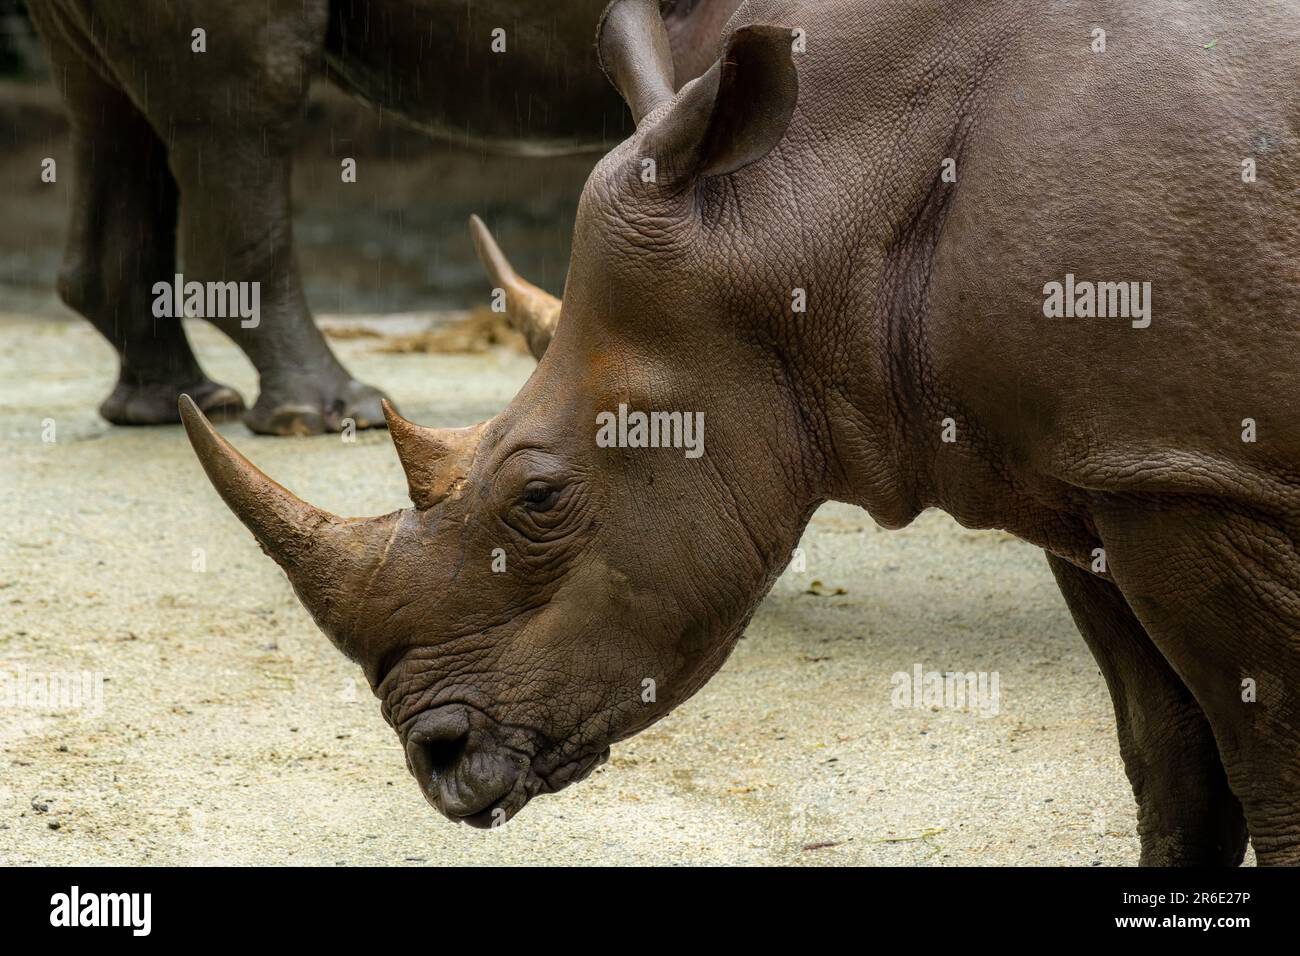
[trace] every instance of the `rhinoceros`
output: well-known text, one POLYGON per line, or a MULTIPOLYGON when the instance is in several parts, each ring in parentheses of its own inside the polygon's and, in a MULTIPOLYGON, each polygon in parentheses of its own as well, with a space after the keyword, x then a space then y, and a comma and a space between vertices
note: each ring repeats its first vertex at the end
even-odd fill
MULTIPOLYGON (((71 119, 75 177, 60 296, 105 336, 120 355, 119 381, 99 409, 104 419, 123 426, 175 423, 177 396, 185 391, 214 419, 242 416, 253 432, 282 435, 382 426, 381 392, 352 378, 311 321, 293 254, 289 189, 291 157, 310 79, 321 69, 340 86, 435 135, 518 154, 570 152, 611 145, 628 131, 625 106, 597 68, 594 37, 604 0, 146 0, 32 0, 30 6, 71 119), (186 303, 233 338, 260 373, 260 395, 250 409, 235 390, 205 376, 178 320, 186 303), (184 247, 184 272, 177 268, 177 229, 184 247)), ((680 83, 697 75, 715 59, 720 29, 740 0, 668 0, 669 44, 680 83)))
POLYGON ((183 399, 183 422, 210 481, 286 574, 318 626, 366 675, 428 801, 446 816, 482 827, 513 816, 533 797, 581 779, 620 741, 666 715, 719 669, 823 501, 856 503, 888 529, 938 507, 969 528, 1004 529, 1041 548, 1112 695, 1121 752, 1136 797, 1142 864, 1239 864, 1250 838, 1260 863, 1300 863, 1300 483, 1300 271, 1300 10, 1260 3, 1248 14, 1185 0, 1065 4, 749 0, 729 23, 721 58, 676 93, 662 20, 649 0, 616 0, 604 19, 600 61, 636 117, 636 133, 601 159, 583 190, 562 302, 519 279, 478 223, 482 252, 542 358, 505 411, 469 429, 430 429, 388 414, 414 507, 371 519, 342 519, 302 502, 243 458, 183 399), (630 424, 633 413, 704 415, 703 454, 694 457, 630 424))

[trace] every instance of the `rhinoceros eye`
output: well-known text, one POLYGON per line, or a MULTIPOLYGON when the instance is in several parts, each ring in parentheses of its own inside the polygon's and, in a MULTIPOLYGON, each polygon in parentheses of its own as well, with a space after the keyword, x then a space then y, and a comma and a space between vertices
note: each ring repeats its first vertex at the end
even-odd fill
POLYGON ((553 507, 559 497, 560 489, 556 488, 544 481, 536 480, 530 482, 525 486, 522 497, 523 502, 530 511, 537 512, 543 512, 553 507))

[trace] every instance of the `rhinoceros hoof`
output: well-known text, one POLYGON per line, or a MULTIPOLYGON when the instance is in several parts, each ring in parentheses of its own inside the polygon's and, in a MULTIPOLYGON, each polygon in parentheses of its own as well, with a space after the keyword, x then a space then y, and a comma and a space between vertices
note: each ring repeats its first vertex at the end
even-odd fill
POLYGON ((220 422, 235 420, 245 411, 245 402, 236 390, 223 384, 205 379, 198 383, 186 385, 164 384, 135 385, 119 382, 98 410, 104 419, 115 425, 138 426, 173 424, 180 422, 177 404, 180 394, 188 394, 211 421, 220 422))
POLYGON ((307 435, 341 432, 350 426, 357 429, 386 427, 382 406, 384 394, 375 388, 350 379, 333 394, 318 399, 301 397, 281 398, 265 391, 244 417, 245 424, 255 433, 280 436, 307 435))

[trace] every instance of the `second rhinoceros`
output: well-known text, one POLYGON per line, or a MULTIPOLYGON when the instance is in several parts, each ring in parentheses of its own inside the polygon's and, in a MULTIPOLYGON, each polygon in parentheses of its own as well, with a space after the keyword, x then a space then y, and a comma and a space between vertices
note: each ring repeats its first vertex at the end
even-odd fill
MULTIPOLYGON (((44 40, 71 122, 74 175, 67 245, 58 291, 66 304, 86 317, 117 350, 119 381, 99 410, 115 425, 175 423, 177 396, 186 391, 214 418, 241 415, 252 430, 269 435, 306 434, 383 425, 379 390, 351 378, 311 320, 294 256, 290 199, 291 161, 310 81, 319 71, 354 94, 438 137, 519 154, 605 149, 628 132, 625 107, 597 68, 594 37, 605 0, 32 0, 29 8, 44 40), (187 311, 208 318, 239 345, 259 372, 261 393, 249 410, 236 390, 205 376, 178 318, 187 311)), ((721 28, 740 0, 666 0, 669 49, 679 83, 697 76, 715 59, 721 28)))
POLYGON ((473 428, 439 431, 390 417, 414 508, 348 521, 307 505, 260 473, 184 403, 184 423, 211 482, 279 564, 325 634, 363 668, 428 800, 447 817, 486 826, 588 773, 615 743, 666 715, 721 666, 822 501, 854 502, 891 529, 936 506, 971 528, 1003 528, 1042 548, 1113 696, 1121 750, 1137 800, 1143 864, 1238 864, 1250 837, 1260 863, 1300 863, 1300 423, 1294 414, 1300 373, 1300 125, 1300 11, 1262 3, 1247 14, 1180 0, 1067 5, 886 0, 871 4, 752 0, 738 13, 719 61, 675 94, 660 20, 652 2, 619 0, 606 16, 601 61, 637 117, 637 133, 603 159, 586 183, 562 304, 517 279, 481 229, 480 244, 543 356, 535 372, 503 413, 473 428), (673 414, 704 414, 703 455, 673 447, 673 414), (657 442, 621 424, 631 411, 661 415, 657 442), (1185 29, 1191 7, 1214 49, 1185 29), (1091 28, 1106 23, 1110 49, 1098 49, 1091 28))

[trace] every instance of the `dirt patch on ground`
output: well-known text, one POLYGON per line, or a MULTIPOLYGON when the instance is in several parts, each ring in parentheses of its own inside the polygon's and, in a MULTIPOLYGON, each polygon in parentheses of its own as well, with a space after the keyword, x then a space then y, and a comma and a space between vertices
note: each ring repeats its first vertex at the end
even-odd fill
POLYGON ((429 317, 424 326, 415 331, 401 332, 385 328, 385 322, 364 324, 332 322, 324 325, 328 338, 341 341, 368 340, 373 349, 386 354, 447 354, 478 355, 501 349, 521 355, 530 354, 526 340, 511 324, 506 316, 485 306, 480 306, 466 313, 436 314, 429 317))

